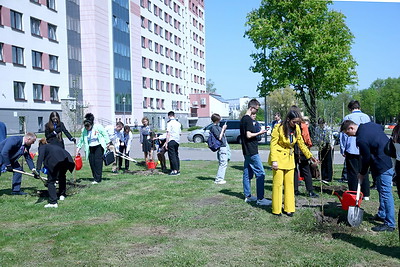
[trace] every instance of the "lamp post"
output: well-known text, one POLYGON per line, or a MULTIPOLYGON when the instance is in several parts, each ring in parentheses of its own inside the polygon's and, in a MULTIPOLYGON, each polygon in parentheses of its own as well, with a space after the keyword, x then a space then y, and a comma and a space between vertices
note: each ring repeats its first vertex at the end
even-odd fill
POLYGON ((124 125, 126 123, 125 114, 125 106, 126 98, 124 95, 122 99, 123 105, 123 115, 124 125))

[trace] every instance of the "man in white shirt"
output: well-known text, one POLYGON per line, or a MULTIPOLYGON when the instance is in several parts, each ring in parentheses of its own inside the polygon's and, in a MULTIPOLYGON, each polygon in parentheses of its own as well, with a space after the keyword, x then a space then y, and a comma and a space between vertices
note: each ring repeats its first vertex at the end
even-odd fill
POLYGON ((181 123, 178 122, 175 118, 175 114, 172 110, 168 114, 169 120, 167 123, 167 132, 165 145, 164 145, 168 152, 168 154, 170 162, 171 171, 170 175, 180 175, 180 164, 178 151, 181 132, 181 123))
MULTIPOLYGON (((110 142, 111 143, 107 146, 109 150, 114 152, 114 156, 116 151, 119 151, 119 145, 120 141, 123 137, 123 134, 122 129, 124 128, 124 124, 120 121, 118 121, 115 126, 111 125, 110 125, 105 128, 109 136, 110 142)), ((112 170, 113 174, 118 172, 117 164, 116 160, 112 165, 112 170)))

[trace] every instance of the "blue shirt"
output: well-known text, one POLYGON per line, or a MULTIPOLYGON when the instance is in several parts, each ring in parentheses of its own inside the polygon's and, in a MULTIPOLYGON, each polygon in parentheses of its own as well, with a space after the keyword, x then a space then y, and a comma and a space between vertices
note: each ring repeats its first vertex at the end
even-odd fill
MULTIPOLYGON (((349 136, 344 133, 340 132, 340 148, 341 154, 345 154, 345 152, 349 153, 350 154, 359 155, 359 150, 356 144, 356 137, 354 136, 349 136)), ((358 125, 370 122, 370 117, 366 114, 362 112, 359 110, 355 110, 350 114, 346 115, 343 119, 343 121, 347 120, 351 120, 352 121, 358 125)))

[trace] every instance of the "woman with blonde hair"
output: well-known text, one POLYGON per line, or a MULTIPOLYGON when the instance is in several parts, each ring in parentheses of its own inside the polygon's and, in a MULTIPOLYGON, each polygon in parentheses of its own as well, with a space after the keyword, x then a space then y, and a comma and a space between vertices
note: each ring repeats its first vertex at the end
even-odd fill
POLYGON ((307 159, 310 159, 314 162, 319 162, 313 156, 305 144, 303 140, 299 124, 302 123, 298 113, 292 110, 290 110, 282 123, 276 125, 273 130, 271 137, 270 153, 269 158, 269 163, 272 167, 273 171, 272 208, 272 213, 275 215, 281 216, 282 210, 282 197, 283 185, 284 187, 284 211, 288 216, 292 216, 295 211, 294 184, 295 155, 294 148, 296 143, 307 159))

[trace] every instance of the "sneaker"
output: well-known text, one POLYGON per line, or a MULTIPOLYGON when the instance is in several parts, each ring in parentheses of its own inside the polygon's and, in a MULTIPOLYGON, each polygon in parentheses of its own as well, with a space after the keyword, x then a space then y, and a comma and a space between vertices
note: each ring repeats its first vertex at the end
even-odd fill
POLYGON ((58 208, 58 204, 57 203, 53 204, 49 204, 51 203, 47 204, 43 207, 46 208, 58 208))
POLYGON ((180 174, 180 172, 174 171, 170 171, 172 172, 168 175, 175 176, 179 176, 180 174))
POLYGON ((250 197, 246 197, 245 200, 246 203, 250 202, 254 202, 257 201, 257 197, 253 196, 248 196, 250 197))
POLYGON ((369 218, 369 220, 374 221, 384 222, 385 220, 386 219, 379 217, 376 213, 374 216, 369 218))
POLYGON ((329 185, 330 182, 326 180, 321 180, 322 183, 328 185, 329 185))
POLYGON ((61 195, 59 198, 60 202, 61 201, 65 200, 65 196, 61 195))
POLYGON ((264 198, 260 200, 257 200, 257 205, 268 206, 272 205, 272 201, 264 198))
POLYGON ((380 232, 385 231, 392 232, 396 229, 393 227, 391 227, 385 224, 382 224, 371 228, 371 230, 376 232, 380 232))
POLYGON ((363 200, 369 201, 371 199, 368 197, 363 197, 363 200))
POLYGON ((309 197, 314 198, 318 198, 319 196, 319 195, 312 191, 311 191, 308 193, 309 197))
POLYGON ((13 190, 12 195, 27 195, 27 193, 22 191, 14 191, 13 190))
POLYGON ((221 184, 219 185, 226 184, 226 181, 224 180, 220 180, 213 182, 216 184, 221 184))
POLYGON ((92 182, 93 186, 94 184, 98 184, 98 182, 94 181, 92 182))
POLYGON ((348 183, 348 181, 349 180, 345 179, 341 178, 343 179, 338 180, 338 182, 343 183, 348 183))

